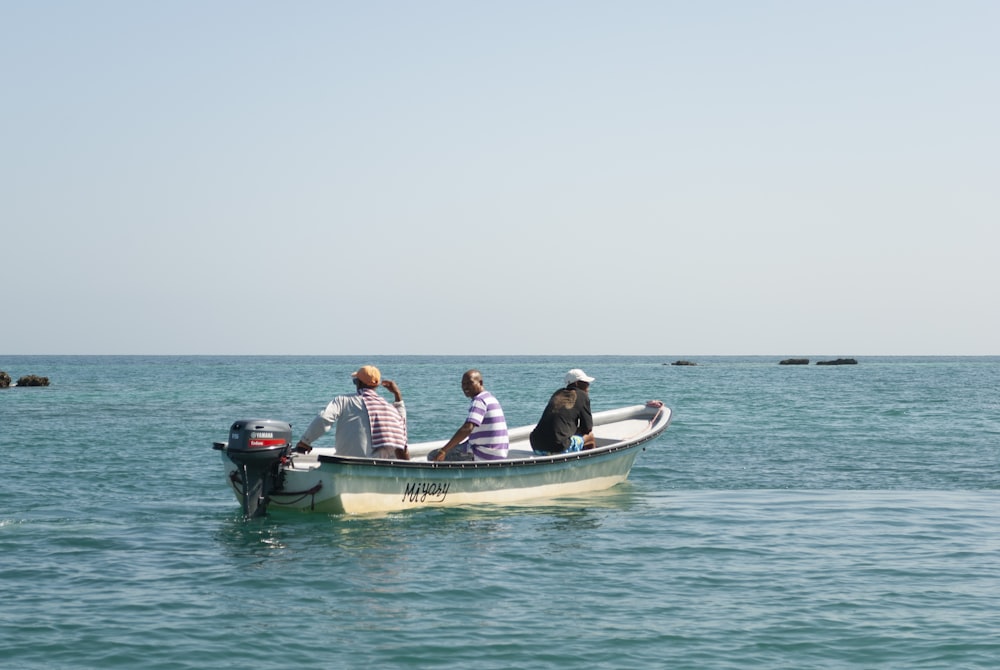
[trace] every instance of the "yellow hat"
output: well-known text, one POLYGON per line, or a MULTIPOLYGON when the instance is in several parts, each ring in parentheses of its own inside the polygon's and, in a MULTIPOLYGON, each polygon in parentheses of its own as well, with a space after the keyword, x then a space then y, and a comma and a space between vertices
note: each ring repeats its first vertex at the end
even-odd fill
POLYGON ((357 372, 352 373, 352 377, 357 378, 365 387, 374 387, 379 385, 381 379, 381 375, 378 368, 370 365, 360 367, 357 372))

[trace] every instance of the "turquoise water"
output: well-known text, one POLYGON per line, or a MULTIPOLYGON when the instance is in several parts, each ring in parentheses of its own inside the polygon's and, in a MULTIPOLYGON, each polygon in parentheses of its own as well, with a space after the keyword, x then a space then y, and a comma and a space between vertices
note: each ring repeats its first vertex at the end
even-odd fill
POLYGON ((49 376, 53 386, 0 391, 0 449, 6 465, 0 487, 0 663, 13 668, 342 668, 995 668, 1000 660, 1000 358, 860 358, 857 367, 778 366, 776 358, 703 357, 694 368, 663 365, 675 358, 205 357, 0 357, 0 371, 49 376), (628 482, 606 493, 564 501, 545 501, 508 508, 432 509, 375 517, 275 514, 260 521, 243 522, 212 445, 237 418, 268 417, 290 421, 298 434, 332 395, 350 390, 348 373, 362 363, 376 363, 403 388, 413 441, 448 437, 462 421, 467 402, 458 387, 462 371, 477 366, 514 425, 533 422, 566 368, 579 366, 598 378, 591 393, 595 411, 660 398, 676 412, 672 426, 640 454, 628 482))

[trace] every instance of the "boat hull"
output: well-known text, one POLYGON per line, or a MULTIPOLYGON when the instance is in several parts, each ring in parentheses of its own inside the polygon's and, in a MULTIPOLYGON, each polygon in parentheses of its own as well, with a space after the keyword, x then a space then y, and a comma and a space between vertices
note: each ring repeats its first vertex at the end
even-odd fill
MULTIPOLYGON (((284 469, 282 487, 270 495, 269 509, 356 514, 390 512, 418 508, 513 503, 530 499, 569 496, 612 488, 627 478, 638 454, 647 442, 665 430, 670 420, 670 409, 655 405, 641 405, 595 415, 595 434, 599 439, 597 448, 577 453, 535 457, 526 443, 532 425, 511 430, 511 459, 487 462, 427 462, 425 454, 440 443, 427 443, 411 447, 418 454, 414 460, 404 461, 343 457, 318 449, 307 457, 297 457, 284 469)), ((232 473, 235 466, 222 448, 222 457, 235 493, 240 498, 239 481, 232 473)))

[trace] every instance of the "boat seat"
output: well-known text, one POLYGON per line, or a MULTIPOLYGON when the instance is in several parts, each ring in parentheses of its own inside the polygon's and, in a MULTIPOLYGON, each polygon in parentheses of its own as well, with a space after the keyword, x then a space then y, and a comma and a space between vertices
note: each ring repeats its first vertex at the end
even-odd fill
POLYGON ((526 448, 518 446, 510 448, 508 452, 507 460, 514 459, 533 458, 535 455, 530 447, 526 448))
POLYGON ((595 437, 597 441, 597 446, 602 446, 631 438, 644 432, 649 426, 649 421, 644 419, 633 419, 631 420, 621 421, 611 424, 606 424, 595 428, 595 437))

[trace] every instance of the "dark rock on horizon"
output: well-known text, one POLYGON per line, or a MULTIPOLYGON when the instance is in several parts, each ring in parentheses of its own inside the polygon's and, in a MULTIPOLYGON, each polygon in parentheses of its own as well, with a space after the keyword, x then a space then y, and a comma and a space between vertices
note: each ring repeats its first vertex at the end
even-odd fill
POLYGON ((696 366, 697 364, 693 362, 684 360, 679 360, 674 362, 670 365, 679 366, 696 366))
POLYGON ((809 358, 790 358, 780 361, 779 365, 809 365, 809 358))
POLYGON ((0 371, 0 389, 5 388, 9 388, 11 383, 11 378, 8 373, 4 371, 0 371))
POLYGON ((856 365, 858 360, 851 358, 838 358, 838 359, 826 361, 820 361, 815 364, 817 365, 856 365))
POLYGON ((17 382, 17 387, 38 386, 49 386, 49 377, 42 377, 35 375, 27 375, 19 378, 17 382))

